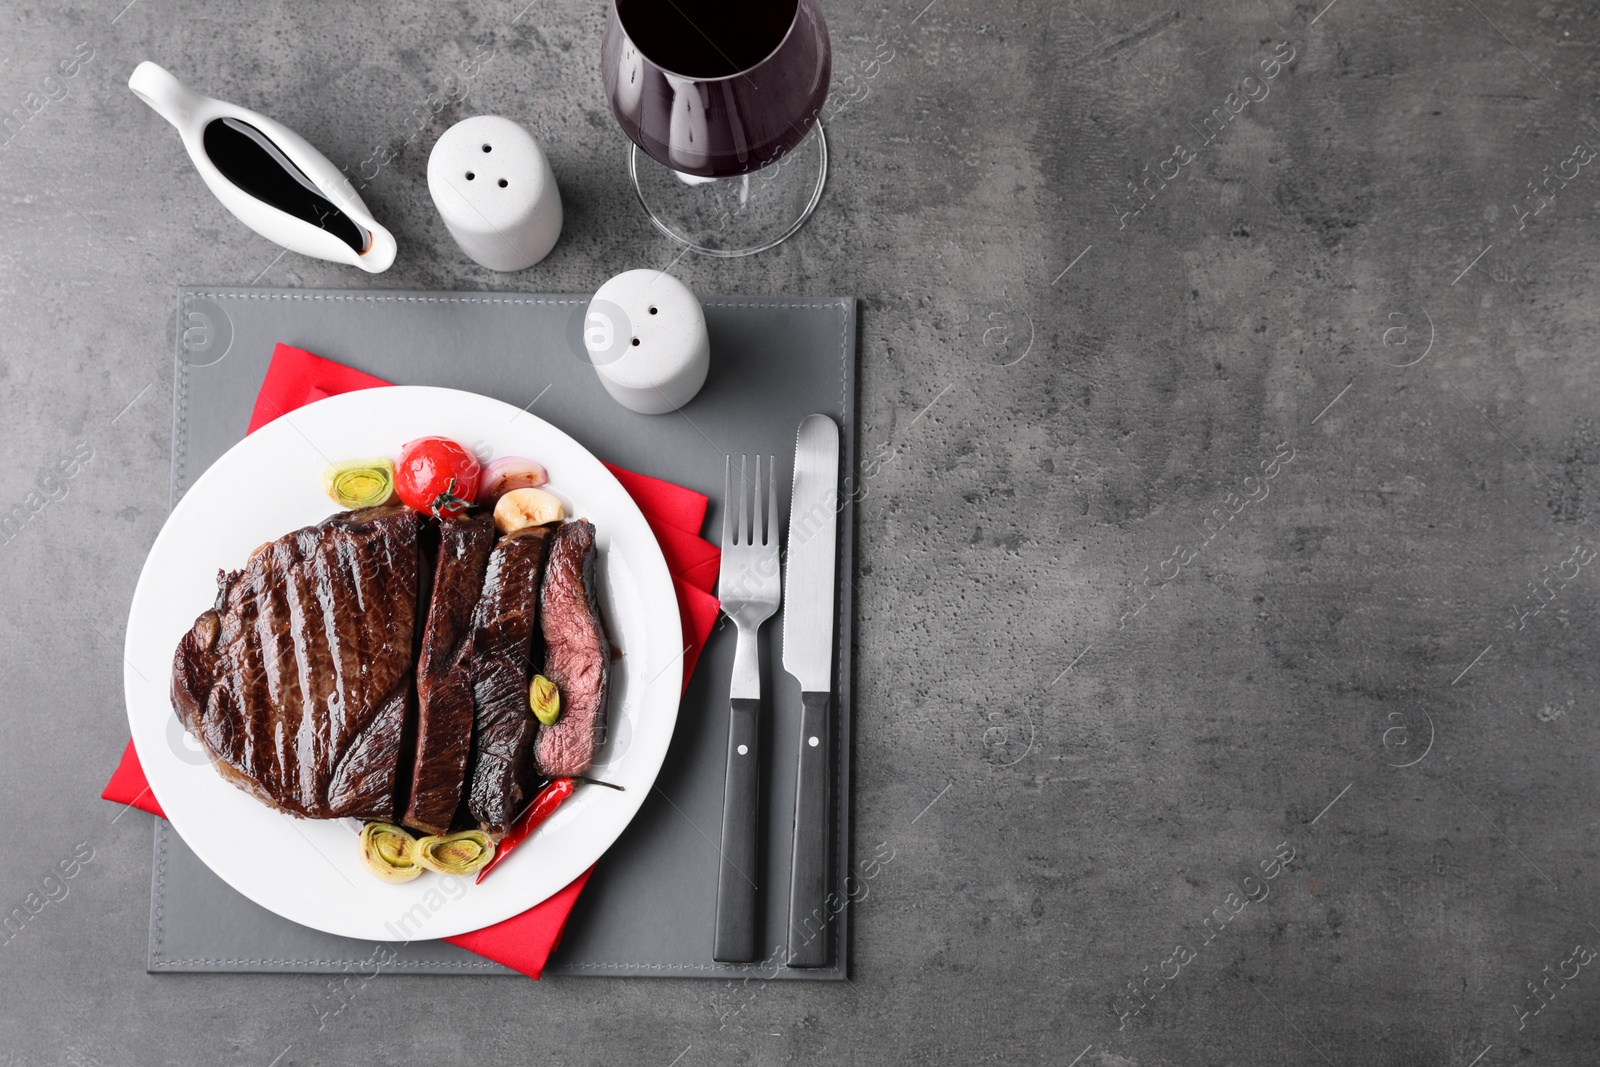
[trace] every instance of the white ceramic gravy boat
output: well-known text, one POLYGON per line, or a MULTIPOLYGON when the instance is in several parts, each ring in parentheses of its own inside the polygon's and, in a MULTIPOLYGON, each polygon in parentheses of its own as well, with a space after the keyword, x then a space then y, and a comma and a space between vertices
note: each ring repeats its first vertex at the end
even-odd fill
POLYGON ((374 219, 346 176, 319 151, 287 127, 257 112, 194 93, 158 64, 145 60, 134 69, 128 88, 179 131, 193 164, 209 188, 228 210, 257 233, 293 251, 325 260, 355 265, 373 274, 390 268, 398 251, 393 235, 374 219))

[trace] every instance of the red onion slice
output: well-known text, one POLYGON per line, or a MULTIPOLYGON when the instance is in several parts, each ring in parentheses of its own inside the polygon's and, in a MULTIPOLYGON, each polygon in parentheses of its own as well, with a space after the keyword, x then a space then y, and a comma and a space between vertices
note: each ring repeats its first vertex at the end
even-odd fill
POLYGON ((483 468, 478 503, 483 506, 492 508, 504 494, 515 489, 540 487, 548 482, 547 470, 540 464, 524 457, 508 456, 493 460, 483 468))

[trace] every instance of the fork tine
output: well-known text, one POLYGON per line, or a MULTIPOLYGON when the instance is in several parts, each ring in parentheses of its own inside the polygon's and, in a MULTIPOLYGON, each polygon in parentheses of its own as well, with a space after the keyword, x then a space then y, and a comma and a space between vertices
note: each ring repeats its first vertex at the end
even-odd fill
POLYGON ((731 461, 731 454, 725 457, 725 489, 723 499, 723 519, 721 544, 725 550, 730 544, 730 532, 732 528, 732 510, 734 506, 732 494, 731 461))
POLYGON ((776 546, 778 542, 778 509, 777 486, 775 457, 769 455, 769 489, 768 498, 769 502, 766 535, 766 544, 776 546))
POLYGON ((758 453, 755 458, 755 475, 752 487, 752 525, 751 538, 752 544, 760 545, 765 543, 764 513, 762 506, 762 458, 758 453))
POLYGON ((739 485, 739 511, 737 533, 737 543, 741 545, 747 544, 747 524, 749 517, 746 505, 746 490, 747 456, 741 456, 741 475, 739 485))

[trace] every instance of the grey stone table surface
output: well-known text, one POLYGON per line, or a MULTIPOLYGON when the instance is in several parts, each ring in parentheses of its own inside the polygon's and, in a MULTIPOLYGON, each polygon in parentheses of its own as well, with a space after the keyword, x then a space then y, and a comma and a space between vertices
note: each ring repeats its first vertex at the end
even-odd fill
POLYGON ((830 186, 814 221, 780 249, 740 262, 681 257, 637 211, 598 74, 599 0, 360 4, 68 0, 0 6, 0 509, 11 523, 0 538, 0 792, 8 818, 0 913, 23 909, 0 943, 0 1064, 700 1064, 1045 1062, 1082 1065, 1595 1063, 1600 1053, 1595 662, 1597 578, 1594 259, 1600 212, 1596 6, 1571 0, 1255 1, 1167 7, 1142 0, 825 2, 836 51, 830 186), (851 984, 379 977, 337 1018, 317 1018, 326 977, 146 975, 149 818, 96 799, 125 742, 119 649, 130 590, 165 513, 176 283, 584 291, 634 265, 670 268, 703 292, 858 295, 863 300, 854 820, 858 860, 892 854, 855 903, 851 984), (146 57, 212 94, 271 113, 367 180, 364 197, 402 242, 400 262, 379 279, 281 251, 240 227, 201 189, 172 133, 124 88, 146 57), (565 236, 547 262, 512 277, 479 270, 457 251, 425 195, 424 161, 444 127, 477 112, 524 121, 548 147, 568 209, 565 236))

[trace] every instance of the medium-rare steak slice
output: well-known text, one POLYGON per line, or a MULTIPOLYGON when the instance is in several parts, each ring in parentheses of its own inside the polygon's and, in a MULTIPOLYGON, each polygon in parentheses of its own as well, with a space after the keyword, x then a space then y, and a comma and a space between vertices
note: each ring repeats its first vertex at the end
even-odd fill
POLYGON ((474 722, 468 808, 470 814, 487 833, 503 833, 531 797, 533 774, 532 749, 538 725, 529 706, 528 689, 534 661, 540 575, 550 538, 550 527, 530 526, 505 535, 493 549, 472 621, 472 675, 474 722))
POLYGON ((559 720, 540 729, 536 750, 537 769, 548 778, 584 775, 591 767, 597 747, 604 741, 610 648, 598 610, 594 583, 595 529, 588 521, 578 520, 561 525, 553 539, 541 594, 541 625, 545 646, 544 675, 556 683, 561 695, 562 709, 559 720))
POLYGON ((223 777, 275 808, 307 818, 353 817, 391 821, 395 816, 397 763, 413 687, 413 642, 418 596, 418 516, 404 507, 391 506, 340 513, 262 546, 241 570, 219 573, 217 601, 179 642, 174 661, 171 696, 180 721, 196 736, 223 777))
POLYGON ((492 515, 488 511, 439 522, 439 546, 428 615, 417 665, 418 720, 410 799, 401 823, 429 834, 444 834, 449 830, 463 796, 474 721, 473 685, 470 670, 472 616, 484 585, 486 567, 497 536, 492 515))

